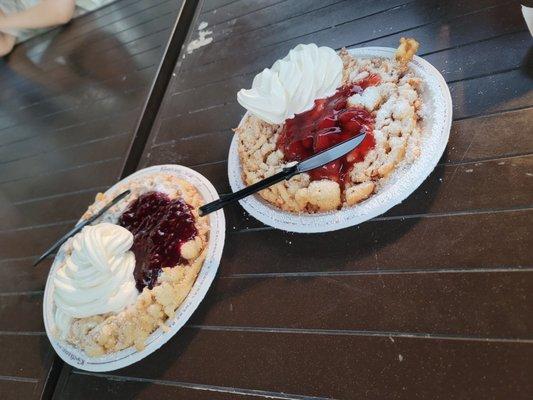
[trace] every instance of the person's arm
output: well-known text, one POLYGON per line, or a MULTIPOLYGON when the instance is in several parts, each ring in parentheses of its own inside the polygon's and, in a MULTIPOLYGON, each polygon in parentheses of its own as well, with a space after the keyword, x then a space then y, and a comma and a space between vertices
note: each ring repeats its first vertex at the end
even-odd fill
POLYGON ((75 7, 75 0, 42 0, 39 4, 20 12, 2 16, 0 14, 0 30, 5 29, 23 29, 44 28, 64 24, 70 21, 73 15, 75 7))

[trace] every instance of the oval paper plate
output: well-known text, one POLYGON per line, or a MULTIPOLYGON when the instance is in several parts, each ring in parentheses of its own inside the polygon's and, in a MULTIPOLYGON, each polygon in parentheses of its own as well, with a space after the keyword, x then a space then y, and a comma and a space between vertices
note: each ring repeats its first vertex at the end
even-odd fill
MULTIPOLYGON (((46 283, 43 306, 43 313, 46 332, 51 343, 58 355, 67 363, 82 370, 99 372, 115 370, 137 362, 158 349, 180 330, 201 302, 208 290, 216 274, 221 258, 225 235, 225 217, 221 210, 209 215, 210 230, 207 254, 205 261, 189 294, 176 311, 176 315, 168 323, 169 329, 166 333, 159 328, 149 336, 146 342, 146 346, 141 352, 132 347, 101 357, 89 357, 81 350, 63 341, 57 340, 51 333, 53 317, 53 290, 52 277, 59 266, 61 261, 64 257, 63 248, 60 249, 52 266, 46 283)), ((159 172, 168 173, 187 181, 196 187, 206 203, 218 199, 219 197, 214 187, 207 179, 197 172, 185 167, 177 165, 161 165, 147 168, 136 172, 110 188, 106 193, 114 191, 118 184, 127 182, 133 179, 159 172)))
MULTIPOLYGON (((427 177, 434 169, 443 153, 448 141, 452 118, 452 105, 450 93, 447 84, 441 75, 431 64, 416 55, 410 64, 410 68, 423 80, 422 98, 426 105, 425 116, 426 125, 421 144, 421 155, 414 163, 393 172, 382 188, 368 199, 354 206, 343 208, 337 211, 313 214, 285 212, 279 209, 264 200, 257 194, 239 201, 247 212, 260 221, 275 228, 293 232, 312 233, 331 231, 356 225, 382 214, 408 197, 427 177)), ((228 159, 228 176, 231 187, 234 192, 245 187, 242 177, 236 136, 234 136, 230 147, 228 159)), ((380 47, 368 47, 349 50, 350 54, 358 58, 393 57, 396 49, 380 47)))

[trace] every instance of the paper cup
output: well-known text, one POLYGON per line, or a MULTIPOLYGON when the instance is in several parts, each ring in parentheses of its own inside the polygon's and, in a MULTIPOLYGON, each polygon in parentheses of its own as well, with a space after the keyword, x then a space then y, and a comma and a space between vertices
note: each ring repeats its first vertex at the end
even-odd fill
MULTIPOLYGON (((405 199, 423 182, 436 166, 443 153, 448 141, 452 118, 452 104, 449 89, 443 77, 431 64, 416 55, 410 65, 415 74, 423 80, 422 98, 426 105, 425 120, 426 125, 421 144, 421 156, 412 164, 394 171, 384 185, 368 199, 356 205, 336 211, 312 214, 286 212, 272 205, 256 194, 239 201, 247 212, 260 221, 275 228, 292 232, 313 233, 332 231, 356 225, 382 214, 405 199)), ((235 135, 230 146, 228 161, 228 176, 231 187, 234 192, 247 186, 243 182, 238 150, 238 142, 235 135)), ((396 49, 380 47, 349 49, 350 54, 357 58, 393 57, 396 49)))
MULTIPOLYGON (((139 361, 158 349, 180 330, 198 306, 206 294, 216 274, 221 259, 225 236, 225 218, 222 210, 209 215, 210 230, 207 254, 205 261, 190 292, 184 301, 178 308, 174 317, 168 322, 169 330, 165 332, 159 328, 149 336, 146 342, 146 346, 142 351, 138 351, 133 347, 101 357, 89 357, 81 350, 63 341, 58 340, 52 334, 54 304, 53 306, 53 293, 54 289, 52 278, 64 258, 63 246, 59 251, 51 268, 46 284, 43 305, 43 313, 46 332, 51 343, 56 352, 66 363, 83 370, 97 372, 110 371, 125 367, 139 361)), ((197 172, 185 167, 177 165, 161 165, 147 168, 136 172, 110 188, 106 193, 112 193, 118 185, 136 178, 162 172, 181 178, 194 185, 206 203, 218 199, 219 197, 214 187, 207 179, 197 172)))

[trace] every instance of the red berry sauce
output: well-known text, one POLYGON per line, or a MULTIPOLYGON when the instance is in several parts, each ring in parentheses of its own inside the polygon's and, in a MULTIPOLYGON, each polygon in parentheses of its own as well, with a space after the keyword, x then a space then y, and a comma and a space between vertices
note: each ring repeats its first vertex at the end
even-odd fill
POLYGON ((277 148, 283 152, 286 161, 299 161, 304 160, 313 155, 334 145, 357 135, 362 131, 366 131, 366 136, 362 143, 354 150, 341 158, 309 172, 311 180, 330 179, 343 184, 346 175, 354 164, 364 160, 365 155, 376 145, 373 134, 374 120, 372 114, 362 107, 349 107, 346 100, 354 94, 361 93, 365 88, 379 84, 381 78, 376 75, 372 75, 359 82, 339 88, 335 94, 327 98, 315 100, 314 109, 298 114, 293 118, 286 121, 277 143, 277 148))
POLYGON ((130 231, 134 236, 132 250, 135 255, 136 263, 134 274, 137 289, 141 292, 144 287, 153 288, 162 269, 166 267, 172 267, 187 261, 181 257, 181 248, 182 244, 194 238, 197 234, 194 217, 190 206, 180 199, 171 200, 166 194, 159 192, 148 192, 135 200, 121 216, 118 223, 130 231))

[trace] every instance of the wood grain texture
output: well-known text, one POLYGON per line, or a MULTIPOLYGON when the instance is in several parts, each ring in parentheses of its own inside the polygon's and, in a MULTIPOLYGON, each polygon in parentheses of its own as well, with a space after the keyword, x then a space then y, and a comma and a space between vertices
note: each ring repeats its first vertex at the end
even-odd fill
MULTIPOLYGON (((297 2, 291 1, 285 1, 273 3, 263 3, 265 6, 256 11, 242 16, 238 18, 234 18, 224 22, 212 24, 214 21, 209 20, 212 14, 204 11, 196 26, 198 26, 200 22, 205 21, 209 23, 209 29, 213 31, 213 43, 220 42, 227 40, 231 41, 240 34, 250 34, 259 30, 278 23, 299 18, 306 14, 311 13, 318 9, 323 9, 333 4, 341 2, 343 0, 326 0, 318 2, 313 0, 302 0, 297 2)), ((201 49, 194 55, 205 54, 205 50, 201 49)))
POLYGON ((23 334, 28 333, 39 333, 44 334, 44 324, 42 316, 42 292, 31 293, 18 295, 4 295, 0 296, 0 332, 9 332, 13 333, 18 332, 23 334))
POLYGON ((114 375, 148 378, 255 389, 314 396, 338 398, 374 398, 391 397, 401 399, 416 399, 481 398, 485 397, 527 399, 533 387, 528 372, 531 365, 531 344, 399 337, 392 335, 379 337, 344 334, 340 332, 322 333, 289 332, 233 330, 207 330, 185 329, 159 352, 126 369, 116 371, 114 375))
POLYGON ((72 149, 85 144, 105 139, 126 133, 132 130, 134 125, 135 119, 139 112, 137 108, 123 113, 119 113, 94 120, 85 121, 71 126, 54 130, 42 130, 37 133, 23 127, 19 125, 11 131, 11 143, 0 146, 0 155, 2 164, 31 157, 40 155, 47 152, 72 149))
MULTIPOLYGON (((421 42, 420 54, 441 72, 451 88, 455 113, 449 145, 435 170, 417 191, 402 203, 376 219, 342 231, 314 235, 288 234, 260 224, 235 204, 226 209, 227 237, 217 280, 187 326, 158 351, 133 366, 107 374, 85 374, 65 367, 54 397, 59 399, 118 398, 241 398, 247 396, 282 398, 402 399, 499 398, 530 399, 533 393, 529 372, 532 367, 531 289, 533 285, 531 175, 532 169, 530 39, 517 4, 504 0, 454 1, 380 1, 208 0, 201 2, 187 40, 197 39, 200 23, 207 22, 213 41, 208 45, 180 55, 138 168, 164 163, 187 164, 206 176, 221 194, 229 192, 226 158, 233 129, 245 112, 235 101, 236 91, 251 84, 254 75, 297 44, 313 42, 338 49, 342 47, 383 46, 396 47, 400 36, 413 36, 421 42)), ((40 238, 67 227, 57 213, 38 215, 40 201, 22 187, 29 181, 54 198, 58 207, 73 199, 63 215, 74 215, 77 202, 84 202, 97 178, 82 186, 74 181, 91 169, 100 182, 111 182, 118 160, 75 170, 49 173, 68 182, 71 193, 53 185, 48 188, 26 178, 3 185, 16 203, 32 205, 26 217, 0 216, 11 224, 0 236, 0 250, 10 271, 25 263, 23 250, 43 245, 40 238), (14 231, 17 221, 25 227, 37 220, 46 226, 14 231)), ((48 140, 24 139, 33 146, 45 145, 50 155, 39 155, 28 149, 25 158, 46 161, 53 153, 52 140, 65 147, 73 145, 72 136, 51 127, 48 140)), ((28 292, 25 297, 0 299, 8 316, 19 306, 30 315, 38 310, 38 294, 28 292)), ((121 39, 137 47, 140 65, 149 68, 149 49, 138 43, 133 29, 121 39)), ((42 277, 20 267, 18 274, 28 280, 16 290, 38 290, 42 277)), ((90 128, 105 126, 94 117, 86 128, 77 126, 84 138, 81 148, 99 147, 90 141, 90 128)), ((17 326, 20 332, 40 329, 38 324, 22 321, 17 326)), ((113 52, 114 44, 102 38, 93 47, 113 52)), ((130 14, 148 6, 128 2, 123 11, 130 14)), ((82 40, 74 35, 59 42, 64 47, 82 40)), ((0 137, 9 147, 19 148, 15 137, 0 137)), ((133 107, 118 116, 122 122, 135 112, 133 107)), ((46 121, 45 103, 34 107, 46 121)), ((102 144, 115 139, 96 133, 102 144)), ((8 170, 20 161, 12 160, 0 168, 8 170)), ((61 70, 50 59, 44 68, 61 70)), ((117 74, 108 79, 115 83, 121 75, 117 74)))
POLYGON ((0 174, 5 180, 0 179, 0 184, 7 182, 12 182, 38 175, 44 171, 51 174, 55 171, 87 165, 104 160, 113 158, 126 152, 131 139, 131 132, 116 136, 112 136, 103 140, 95 140, 66 149, 44 153, 28 158, 24 158, 6 163, 0 164, 0 174))
MULTIPOLYGON (((308 34, 356 20, 362 20, 366 17, 399 7, 409 2, 405 0, 395 0, 391 1, 381 0, 376 1, 364 0, 355 5, 349 1, 340 2, 336 1, 316 2, 312 6, 293 18, 288 15, 281 21, 253 31, 248 26, 244 33, 240 34, 233 31, 231 35, 224 40, 215 42, 210 46, 204 47, 193 53, 193 57, 186 57, 184 63, 185 72, 190 65, 200 65, 218 62, 222 59, 237 56, 242 57, 244 53, 258 49, 263 49, 273 44, 282 43, 290 39, 303 37, 308 34)), ((218 25, 213 30, 213 37, 218 36, 218 25)), ((281 11, 285 8, 278 5, 277 9, 281 11)), ((256 19, 256 13, 248 17, 256 19)))
MULTIPOLYGON (((526 353, 531 351, 531 328, 526 320, 530 312, 532 221, 530 179, 533 144, 530 132, 532 106, 529 38, 519 8, 508 1, 468 2, 306 2, 284 1, 244 14, 239 9, 221 18, 215 6, 201 13, 192 28, 191 39, 202 21, 208 22, 214 42, 184 56, 177 67, 139 167, 165 163, 185 164, 205 175, 221 193, 229 192, 226 158, 234 128, 245 111, 234 101, 237 90, 250 85, 254 75, 299 43, 313 42, 333 47, 395 46, 401 36, 412 36, 421 41, 420 53, 441 72, 450 85, 454 107, 454 119, 448 148, 430 177, 404 202, 372 221, 341 231, 313 235, 291 234, 265 227, 236 205, 225 208, 228 233, 218 279, 188 325, 160 352, 119 373, 122 379, 157 380, 289 393, 289 397, 434 399, 445 398, 529 398, 533 389, 524 372, 532 367, 526 353), (237 368, 228 371, 222 366, 230 364, 237 368)), ((220 7, 230 10, 241 4, 235 1, 220 7)))
POLYGON ((266 7, 280 3, 280 0, 241 0, 237 1, 231 1, 211 9, 212 6, 208 6, 204 9, 203 9, 199 20, 204 22, 204 20, 212 25, 214 25, 239 18, 248 15, 252 14, 266 7))
MULTIPOLYGON (((97 376, 76 371, 69 374, 68 378, 57 388, 54 399, 83 400, 88 400, 96 398, 103 400, 122 398, 141 400, 150 400, 155 398, 163 400, 188 399, 205 400, 234 400, 249 399, 249 394, 234 393, 235 388, 215 387, 206 387, 199 385, 182 384, 170 381, 163 381, 156 383, 150 381, 124 380, 115 377, 97 376)), ((253 397, 267 398, 255 393, 253 397)))
POLYGON ((105 187, 99 187, 77 192, 61 194, 57 196, 48 197, 6 205, 0 209, 0 226, 2 226, 2 230, 7 230, 21 228, 25 228, 38 225, 46 225, 66 221, 72 221, 76 220, 83 214, 87 207, 87 205, 92 203, 97 193, 107 188, 105 187))
MULTIPOLYGON (((481 134, 476 139, 470 131, 467 144, 462 137, 452 137, 448 148, 457 155, 443 156, 444 162, 440 164, 417 190, 400 204, 394 207, 379 218, 388 218, 401 216, 406 217, 418 215, 436 215, 449 213, 491 211, 519 208, 527 208, 532 206, 529 188, 531 184, 529 174, 533 167, 533 159, 531 155, 506 157, 484 160, 479 157, 484 149, 496 150, 486 142, 493 139, 495 148, 500 142, 505 147, 505 131, 487 130, 483 120, 477 126, 481 134)), ((199 160, 210 156, 210 150, 202 151, 193 144, 200 142, 179 141, 168 145, 152 148, 153 154, 160 162, 169 163, 175 162, 185 164, 189 161, 193 154, 201 154, 199 160), (180 158, 181 151, 187 151, 180 158)), ((231 192, 226 175, 227 166, 225 162, 193 166, 216 184, 217 189, 224 193, 231 192)), ((227 207, 226 212, 229 225, 240 230, 265 226, 243 212, 234 212, 237 207, 227 207)), ((522 130, 524 148, 519 150, 533 149, 533 142, 527 130, 522 130)), ((517 148, 513 144, 520 132, 508 130, 512 148, 517 148)), ((223 145, 226 150, 229 143, 220 142, 210 148, 217 152, 223 145)), ((464 127, 458 127, 456 134, 461 135, 458 131, 464 127)), ((521 122, 517 117, 517 126, 521 122)), ((223 139, 222 134, 217 137, 223 139)))
POLYGON ((49 343, 48 338, 44 335, 30 335, 2 334, 0 337, 0 355, 2 359, 11 361, 3 363, 0 367, 0 376, 12 377, 26 379, 34 379, 38 381, 44 378, 55 354, 49 343))
POLYGON ((3 361, 0 371, 0 399, 51 399, 61 366, 45 335, 42 317, 42 294, 52 259, 45 260, 38 268, 31 267, 34 259, 71 227, 92 201, 96 193, 116 182, 134 134, 134 128, 162 55, 179 2, 164 0, 145 2, 122 0, 73 21, 68 25, 19 45, 9 57, 0 61, 0 242, 0 357, 3 361))
MULTIPOLYGON (((248 47, 239 47, 240 52, 238 57, 229 56, 208 64, 196 66, 181 74, 177 81, 181 88, 190 88, 231 77, 248 73, 257 72, 266 66, 270 66, 275 60, 284 56, 293 47, 299 43, 306 42, 314 42, 335 48, 346 46, 353 46, 359 43, 365 43, 381 37, 408 30, 414 26, 427 25, 452 18, 461 18, 464 25, 469 25, 475 30, 480 30, 490 37, 501 32, 501 23, 495 21, 497 16, 501 17, 501 10, 493 10, 492 18, 485 18, 484 24, 470 24, 471 16, 466 14, 480 12, 487 7, 497 5, 498 1, 488 0, 489 1, 466 2, 452 1, 441 7, 436 7, 437 2, 429 1, 409 3, 398 9, 392 9, 382 13, 371 15, 366 18, 338 25, 288 40, 257 48, 254 43, 250 43, 248 47)), ((509 12, 505 14, 504 20, 510 31, 523 30, 525 26, 518 10, 504 6, 509 12)), ((444 39, 438 42, 438 47, 448 48, 454 45, 453 41, 444 39)), ((432 51, 431 46, 432 41, 423 47, 422 53, 432 51)), ((457 38, 462 41, 470 39, 461 35, 457 38)), ((318 13, 318 19, 323 14, 318 13)))
MULTIPOLYGON (((483 41, 472 41, 462 45, 459 41, 463 36, 454 37, 453 48, 445 48, 442 42, 434 39, 435 32, 428 32, 428 39, 433 42, 422 42, 421 54, 429 53, 425 58, 440 70, 446 80, 453 81, 470 78, 499 71, 504 71, 526 65, 529 59, 528 48, 529 34, 525 31, 488 39, 483 41), (474 55, 484 53, 486 58, 480 59, 474 55)), ((235 102, 235 94, 239 89, 250 85, 253 75, 246 74, 222 81, 204 85, 193 89, 183 90, 177 87, 177 91, 172 97, 171 108, 174 113, 180 113, 184 111, 211 107, 227 102, 235 102)), ((396 47, 400 35, 393 38, 382 39, 369 44, 390 47, 396 47)), ((471 40, 470 36, 465 35, 463 41, 471 40)), ((491 8, 491 13, 496 13, 491 8)), ((416 32, 413 36, 418 37, 416 32)))
POLYGON ((531 264, 530 250, 533 243, 533 238, 529 227, 533 220, 533 211, 529 209, 524 211, 492 212, 443 216, 403 218, 388 220, 375 220, 350 228, 329 233, 311 235, 299 234, 289 234, 276 230, 245 230, 233 240, 227 240, 220 274, 313 271, 334 271, 416 269, 476 268, 519 267, 531 264), (326 252, 322 245, 327 238, 326 252), (431 236, 431 243, 426 242, 431 236))
POLYGON ((29 177, 0 184, 0 189, 2 196, 13 202, 25 201, 36 198, 54 196, 65 193, 93 188, 104 185, 109 186, 114 183, 119 175, 122 162, 122 157, 119 155, 110 159, 100 161, 48 173, 44 171, 37 176, 29 177))
POLYGON ((11 277, 10 281, 6 279, 0 281, 0 293, 8 295, 14 293, 43 291, 48 273, 52 263, 52 259, 47 259, 43 261, 40 268, 34 268, 32 265, 36 258, 31 257, 24 257, 4 260, 0 261, 0 268, 2 275, 11 277))
POLYGON ((2 391, 2 398, 6 400, 17 400, 23 398, 30 398, 35 397, 37 390, 38 386, 36 382, 27 381, 5 380, 0 383, 0 387, 2 391))
POLYGON ((363 335, 367 332, 408 332, 414 334, 447 335, 469 337, 533 339, 533 328, 527 316, 533 305, 530 294, 533 283, 530 278, 531 270, 526 271, 492 272, 485 270, 472 271, 464 270, 435 273, 402 272, 398 273, 356 271, 352 274, 334 273, 267 275, 261 276, 245 275, 219 279, 189 324, 197 326, 233 326, 267 328, 287 328, 317 330, 359 331, 363 335))

